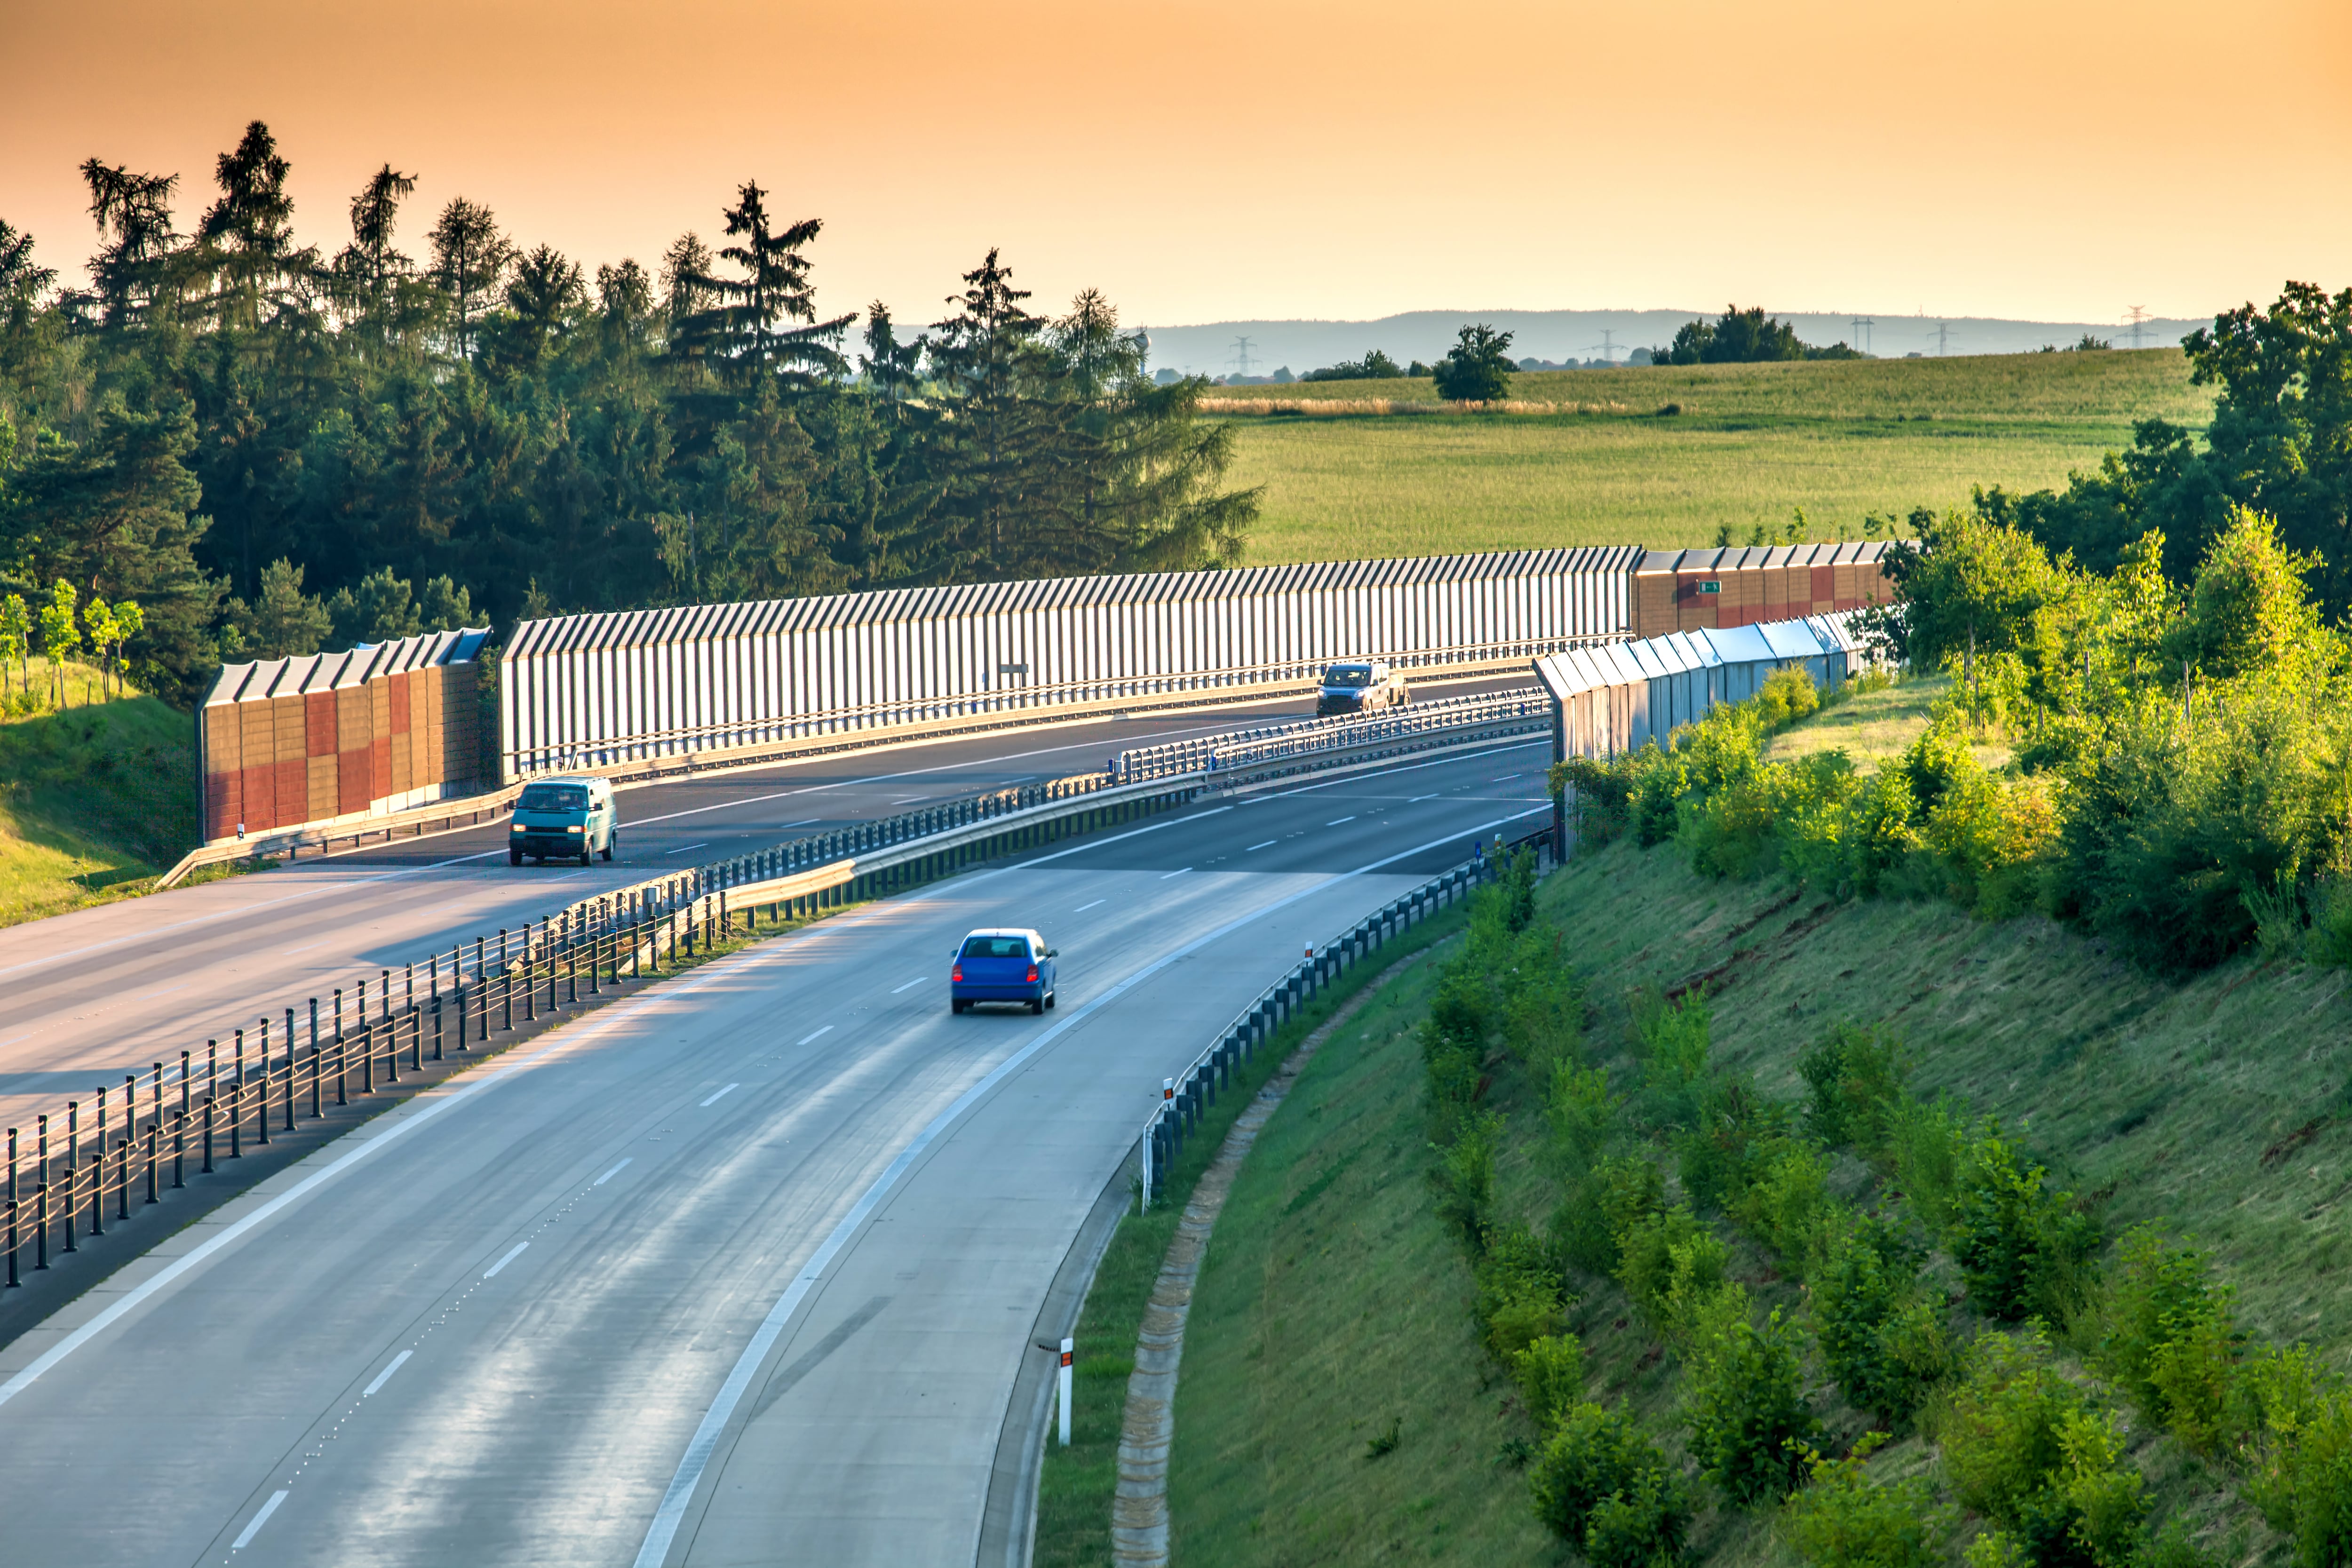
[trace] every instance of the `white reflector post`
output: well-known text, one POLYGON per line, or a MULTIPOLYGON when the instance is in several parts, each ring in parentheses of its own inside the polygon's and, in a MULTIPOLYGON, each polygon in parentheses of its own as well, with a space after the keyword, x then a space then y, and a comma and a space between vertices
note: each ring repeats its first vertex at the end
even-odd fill
POLYGON ((1060 1346, 1057 1382, 1059 1439, 1061 1446, 1067 1447, 1072 1442, 1072 1410, 1074 1337, 1063 1337, 1060 1346))

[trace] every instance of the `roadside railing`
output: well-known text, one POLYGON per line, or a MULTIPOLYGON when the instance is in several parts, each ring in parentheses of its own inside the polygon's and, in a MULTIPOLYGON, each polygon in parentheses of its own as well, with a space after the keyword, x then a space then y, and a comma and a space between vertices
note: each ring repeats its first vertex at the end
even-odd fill
POLYGON ((1139 780, 1190 773, 1247 771, 1307 756, 1378 748, 1419 737, 1478 730, 1496 734, 1530 731, 1549 725, 1550 701, 1540 687, 1414 703, 1372 714, 1333 716, 1198 737, 1122 752, 1116 764, 1121 778, 1139 780))
POLYGON ((1190 1134, 1241 1068, 1315 996, 1355 965, 1432 916, 1454 906, 1497 874, 1502 858, 1484 854, 1402 895, 1304 959, 1252 1002, 1180 1076, 1162 1080, 1160 1099, 1142 1129, 1139 1207, 1148 1208, 1157 1199, 1190 1134))
MULTIPOLYGON (((6 1131, 5 1286, 21 1287, 25 1256, 36 1273, 176 1192, 320 1121, 485 1050, 497 1037, 662 975, 768 918, 770 928, 950 876, 971 864, 1171 808, 1261 772, 1345 763, 1367 750, 1456 740, 1494 723, 1525 726, 1517 694, 1432 704, 1391 716, 1262 729, 1184 745, 1127 753, 1104 773, 1024 784, 789 841, 732 858, 590 895, 540 919, 455 942, 446 950, 259 1013, 168 1058, 6 1131)), ((1346 965, 1402 918, 1408 926, 1478 868, 1473 864, 1415 892, 1349 934, 1266 994, 1281 1017, 1322 983, 1323 964, 1346 965)))

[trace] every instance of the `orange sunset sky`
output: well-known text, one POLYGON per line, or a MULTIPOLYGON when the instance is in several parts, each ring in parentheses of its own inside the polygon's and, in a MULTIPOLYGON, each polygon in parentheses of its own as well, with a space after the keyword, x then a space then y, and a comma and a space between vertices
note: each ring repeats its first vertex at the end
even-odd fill
POLYGON ((959 274, 995 243, 1047 307, 1094 283, 1136 324, 1286 317, 1356 318, 1423 308, 1768 308, 2115 321, 2127 305, 2191 318, 2273 291, 2284 278, 2352 284, 2352 5, 2344 0, 2115 3, 1535 4, 1379 0, 943 4, 929 0, 371 4, 0 2, 0 216, 36 234, 42 259, 77 277, 92 239, 76 166, 88 156, 183 174, 182 226, 210 199, 212 161, 253 117, 268 121, 291 161, 301 236, 331 250, 345 239, 348 195, 383 161, 422 175, 402 237, 415 257, 438 206, 459 192, 489 205, 521 243, 549 242, 591 265, 632 254, 649 264, 682 228, 711 235, 737 182, 757 177, 786 216, 820 216, 819 303, 839 312, 882 298, 908 321, 930 321, 959 274))

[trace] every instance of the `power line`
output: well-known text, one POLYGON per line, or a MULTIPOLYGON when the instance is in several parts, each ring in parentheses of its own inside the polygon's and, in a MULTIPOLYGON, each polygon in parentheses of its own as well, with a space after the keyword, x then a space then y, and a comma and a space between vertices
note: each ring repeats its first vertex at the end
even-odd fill
POLYGON ((1236 352, 1234 360, 1236 374, 1245 376, 1250 374, 1250 351, 1253 340, 1244 335, 1234 340, 1236 352))
POLYGON ((1588 353, 1595 348, 1601 349, 1605 364, 1613 364, 1613 331, 1604 329, 1602 343, 1586 346, 1588 353))
POLYGON ((1874 325, 1874 320, 1856 317, 1850 323, 1850 328, 1856 336, 1850 345, 1864 353, 1869 353, 1868 333, 1874 325))
POLYGON ((2126 319, 2131 330, 2132 349, 2137 350, 2142 348, 2143 325, 2151 319, 2147 311, 2140 305, 2128 306, 2126 319))

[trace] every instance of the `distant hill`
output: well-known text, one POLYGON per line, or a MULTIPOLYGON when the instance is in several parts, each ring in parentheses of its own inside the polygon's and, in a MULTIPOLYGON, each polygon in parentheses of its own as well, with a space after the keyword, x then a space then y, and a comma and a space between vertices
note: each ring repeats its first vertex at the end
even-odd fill
MULTIPOLYGON (((1213 376, 1237 371, 1235 339, 1249 338, 1250 373, 1262 375, 1286 364, 1295 374, 1381 350, 1402 363, 1442 356, 1463 324, 1482 321, 1513 333, 1512 355, 1560 363, 1601 360, 1605 335, 1614 348, 1609 357, 1622 364, 1632 349, 1666 344, 1685 321, 1720 315, 1720 308, 1709 310, 1433 310, 1411 312, 1367 321, 1253 321, 1149 327, 1152 366, 1213 376)), ((2069 348, 2087 332, 2126 349, 2133 341, 2130 328, 2111 323, 2032 321, 1980 318, 1877 317, 1874 326, 1856 333, 1850 315, 1776 311, 1808 343, 1822 345, 1861 338, 1853 346, 1887 359, 1912 353, 1989 354, 2031 352, 2049 343, 2069 348)), ((2139 330, 2143 347, 2169 347, 2211 319, 2148 321, 2139 330)))

